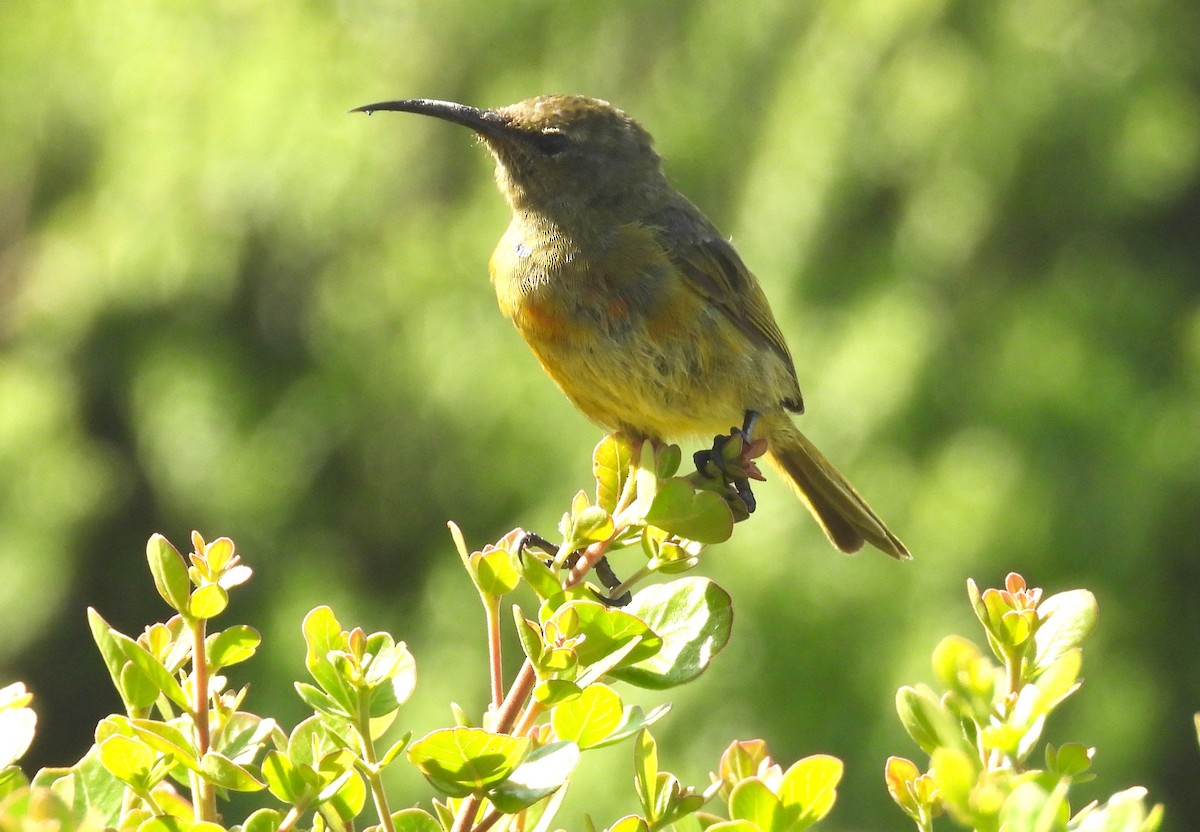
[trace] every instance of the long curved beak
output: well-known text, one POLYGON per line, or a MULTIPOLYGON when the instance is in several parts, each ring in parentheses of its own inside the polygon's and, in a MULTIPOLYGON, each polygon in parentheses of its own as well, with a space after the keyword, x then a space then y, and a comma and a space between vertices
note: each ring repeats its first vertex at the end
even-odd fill
POLYGON ((501 138, 511 138, 513 133, 510 123, 496 111, 477 108, 455 102, 429 99, 403 99, 370 104, 352 109, 350 112, 362 112, 369 115, 377 111, 405 112, 429 116, 465 126, 486 137, 501 138))

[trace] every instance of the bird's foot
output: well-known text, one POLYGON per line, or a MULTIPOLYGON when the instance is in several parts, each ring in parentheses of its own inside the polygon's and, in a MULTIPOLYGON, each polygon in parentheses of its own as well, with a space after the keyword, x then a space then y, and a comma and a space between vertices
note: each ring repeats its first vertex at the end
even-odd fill
POLYGON ((765 479, 754 460, 767 451, 766 439, 753 440, 752 435, 759 417, 756 411, 747 411, 742 428, 732 427, 729 434, 714 437, 712 449, 695 453, 694 460, 697 470, 703 477, 721 482, 727 489, 731 488, 740 502, 740 506, 745 512, 744 516, 738 516, 737 506, 731 505, 735 510, 735 519, 743 519, 756 510, 756 501, 750 486, 750 479, 761 481, 765 479))
MULTIPOLYGON (((557 551, 557 547, 545 538, 533 532, 525 531, 517 539, 514 547, 519 560, 523 560, 526 550, 532 548, 540 549, 545 556, 543 562, 548 567, 553 567, 553 554, 557 551)), ((606 557, 602 557, 594 566, 594 570, 604 587, 611 592, 621 586, 622 582, 612 569, 606 557)), ((610 607, 623 607, 630 603, 632 596, 630 590, 615 598, 598 592, 593 589, 593 593, 600 602, 610 607)), ((576 551, 567 556, 563 567, 569 570, 574 568, 581 556, 581 551, 576 551)))

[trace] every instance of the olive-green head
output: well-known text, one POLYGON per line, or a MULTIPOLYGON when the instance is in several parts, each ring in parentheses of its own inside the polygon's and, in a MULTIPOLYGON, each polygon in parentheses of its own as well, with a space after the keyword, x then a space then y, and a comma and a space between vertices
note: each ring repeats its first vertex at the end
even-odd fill
POLYGON ((645 208, 646 203, 669 189, 650 136, 637 122, 607 102, 582 96, 549 95, 529 99, 496 109, 481 109, 447 101, 412 99, 384 102, 359 107, 354 110, 369 113, 379 110, 401 111, 431 116, 472 128, 496 158, 498 185, 514 211, 533 211, 559 220, 596 211, 633 214, 645 208))

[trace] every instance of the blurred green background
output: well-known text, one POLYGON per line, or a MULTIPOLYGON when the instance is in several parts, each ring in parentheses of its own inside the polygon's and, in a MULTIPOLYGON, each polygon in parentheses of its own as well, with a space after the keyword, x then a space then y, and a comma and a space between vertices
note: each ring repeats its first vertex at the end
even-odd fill
MULTIPOLYGON (((70 763, 88 747, 95 721, 118 705, 85 626, 86 604, 129 633, 164 615, 143 560, 145 538, 161 530, 183 548, 190 529, 232 536, 257 575, 225 616, 264 631, 264 654, 231 675, 253 684, 249 705, 293 724, 305 715, 290 682, 304 675, 298 623, 312 605, 331 603, 345 623, 393 631, 414 650, 421 681, 405 715, 418 734, 447 722, 450 698, 476 713, 486 701, 482 618, 444 527, 455 518, 476 547, 517 525, 551 532, 575 489, 589 486, 589 451, 600 435, 560 397, 495 308, 485 262, 508 219, 485 154, 462 129, 418 117, 346 115, 347 108, 387 98, 425 95, 492 107, 548 91, 605 97, 639 118, 655 136, 670 176, 730 236, 761 279, 794 353, 809 412, 801 422, 917 554, 915 564, 836 556, 781 483, 760 487, 760 513, 706 558, 704 570, 732 592, 738 615, 731 647, 702 681, 671 694, 677 709, 657 731, 663 765, 700 784, 729 739, 764 736, 782 761, 820 751, 842 756, 849 768, 829 830, 907 827, 882 787, 888 754, 918 755, 893 714, 896 686, 930 679, 928 653, 950 631, 977 638, 963 587, 970 576, 987 587, 1015 569, 1049 592, 1083 586, 1098 594, 1102 624, 1085 652, 1085 686, 1047 736, 1098 745, 1097 781, 1079 789, 1085 799, 1141 783, 1168 806, 1168 829, 1200 829, 1200 770, 1191 715, 1200 705, 1200 13, 1196 0, 949 0, 599 3, 458 0, 162 3, 4 1, 0 25, 0 682, 28 681, 42 721, 28 764, 70 763)), ((633 804, 627 745, 585 760, 561 823, 579 829, 585 809, 606 825, 633 804)), ((398 775, 400 800, 428 799, 419 777, 398 775)))

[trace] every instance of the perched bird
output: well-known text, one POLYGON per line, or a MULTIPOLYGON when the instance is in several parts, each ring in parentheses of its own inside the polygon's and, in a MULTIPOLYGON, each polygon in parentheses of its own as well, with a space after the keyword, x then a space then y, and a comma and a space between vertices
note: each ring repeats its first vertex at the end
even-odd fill
POLYGON ((727 240, 695 206, 668 182, 649 134, 637 122, 605 101, 580 96, 548 95, 491 110, 446 101, 411 99, 370 104, 357 111, 400 111, 430 116, 469 127, 495 157, 497 182, 514 215, 490 260, 490 274, 502 312, 511 319, 549 375, 582 413, 600 425, 641 439, 664 440, 725 433, 743 421, 768 442, 768 458, 785 474, 835 547, 850 553, 869 543, 892 557, 908 559, 909 551, 791 419, 804 409, 792 358, 760 285, 727 240))

